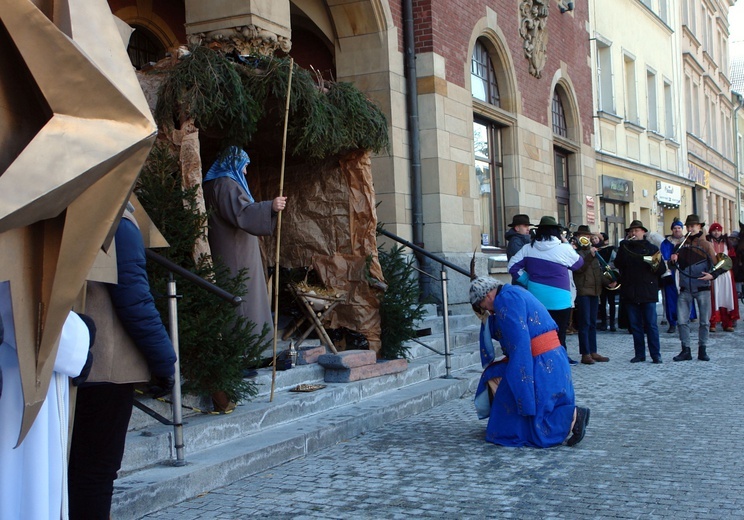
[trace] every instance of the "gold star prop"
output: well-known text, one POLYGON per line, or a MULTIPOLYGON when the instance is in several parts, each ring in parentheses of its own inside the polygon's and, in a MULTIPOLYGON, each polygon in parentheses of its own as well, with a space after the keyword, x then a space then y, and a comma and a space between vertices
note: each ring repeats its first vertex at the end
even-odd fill
POLYGON ((28 0, 0 0, 0 131, 0 281, 10 281, 17 347, 25 405, 19 443, 23 440, 44 401, 50 381, 62 326, 70 309, 80 302, 86 276, 103 244, 109 244, 120 215, 155 138, 156 128, 106 0, 55 0, 43 2, 44 12, 28 0))

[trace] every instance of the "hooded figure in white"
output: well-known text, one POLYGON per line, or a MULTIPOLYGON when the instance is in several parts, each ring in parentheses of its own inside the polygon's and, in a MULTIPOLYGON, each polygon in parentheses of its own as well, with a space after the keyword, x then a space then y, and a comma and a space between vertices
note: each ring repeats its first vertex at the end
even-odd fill
POLYGON ((90 341, 89 329, 77 314, 70 312, 62 331, 51 383, 44 403, 33 425, 21 444, 17 446, 24 406, 24 402, 15 342, 15 335, 12 311, 10 303, 9 282, 1 282, 0 287, 0 315, 3 323, 4 337, 0 347, 0 366, 2 370, 4 383, 0 400, 0 519, 46 520, 67 517, 66 473, 69 419, 69 378, 78 376, 86 363, 90 341))

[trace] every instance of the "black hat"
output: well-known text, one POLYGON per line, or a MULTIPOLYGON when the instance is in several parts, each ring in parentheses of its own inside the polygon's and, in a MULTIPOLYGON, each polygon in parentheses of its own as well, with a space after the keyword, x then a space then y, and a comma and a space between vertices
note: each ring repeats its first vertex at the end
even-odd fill
POLYGON ((648 232, 648 229, 644 227, 641 221, 639 220, 633 220, 629 226, 625 231, 627 234, 631 229, 638 228, 643 229, 644 232, 648 232))
POLYGON ((529 216, 525 214, 517 214, 513 216, 512 222, 507 226, 512 228, 518 225, 524 225, 533 226, 529 220, 529 216))
POLYGON ((696 214, 691 214, 689 215, 688 215, 685 222, 685 226, 691 225, 694 224, 700 224, 701 226, 705 226, 705 223, 700 221, 699 216, 696 214))
POLYGON ((577 229, 574 234, 577 235, 592 235, 594 234, 590 229, 588 225, 579 225, 577 229))
POLYGON ((550 216, 543 216, 540 221, 538 225, 538 226, 543 227, 562 227, 556 220, 554 217, 550 216))

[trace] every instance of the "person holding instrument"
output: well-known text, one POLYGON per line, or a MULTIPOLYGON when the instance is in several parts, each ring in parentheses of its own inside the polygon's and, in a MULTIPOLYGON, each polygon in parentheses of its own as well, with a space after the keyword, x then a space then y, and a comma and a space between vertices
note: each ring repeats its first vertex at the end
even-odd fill
POLYGON ((715 267, 716 257, 713 247, 705 238, 702 229, 705 223, 700 221, 697 214, 689 214, 686 219, 685 224, 688 234, 682 242, 675 249, 670 258, 670 262, 675 265, 679 273, 680 291, 678 296, 677 307, 678 329, 682 350, 673 360, 678 361, 691 360, 689 316, 693 299, 697 302, 699 314, 698 347, 698 359, 702 361, 709 361, 707 350, 711 309, 710 289, 712 281, 725 271, 722 267, 715 267))
POLYGON ((578 334, 581 363, 591 365, 597 362, 607 362, 610 358, 600 355, 597 350, 596 327, 599 297, 605 285, 615 287, 617 283, 611 282, 603 274, 596 247, 590 243, 593 235, 588 225, 580 225, 574 235, 576 239, 578 255, 584 259, 583 265, 573 273, 577 293, 576 302, 576 310, 578 318, 578 334))
MULTIPOLYGON (((717 324, 721 322, 724 332, 734 332, 736 323, 740 319, 737 290, 732 271, 728 271, 712 282, 711 291, 711 309, 710 332, 714 332, 717 324)), ((724 234, 722 226, 715 222, 710 227, 710 233, 707 239, 712 245, 718 260, 725 256, 732 257, 736 256, 735 250, 730 247, 728 236, 724 234)))
POLYGON ((648 347, 653 363, 662 363, 656 310, 659 288, 659 277, 667 270, 657 247, 645 239, 645 235, 648 231, 639 220, 633 220, 626 230, 628 238, 621 243, 614 263, 619 270, 621 286, 620 291, 621 302, 627 313, 630 330, 633 336, 635 354, 630 363, 644 362, 646 358, 645 336, 648 341, 648 347))

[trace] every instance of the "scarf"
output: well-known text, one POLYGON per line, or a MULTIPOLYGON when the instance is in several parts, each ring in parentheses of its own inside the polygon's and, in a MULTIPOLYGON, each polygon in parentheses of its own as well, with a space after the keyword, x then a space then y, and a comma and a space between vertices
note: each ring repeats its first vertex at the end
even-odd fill
POLYGON ((225 150, 212 165, 203 180, 205 182, 217 179, 223 177, 228 177, 238 183, 244 191, 251 203, 255 200, 249 190, 245 176, 242 172, 245 167, 250 163, 250 159, 247 153, 234 145, 225 150))

